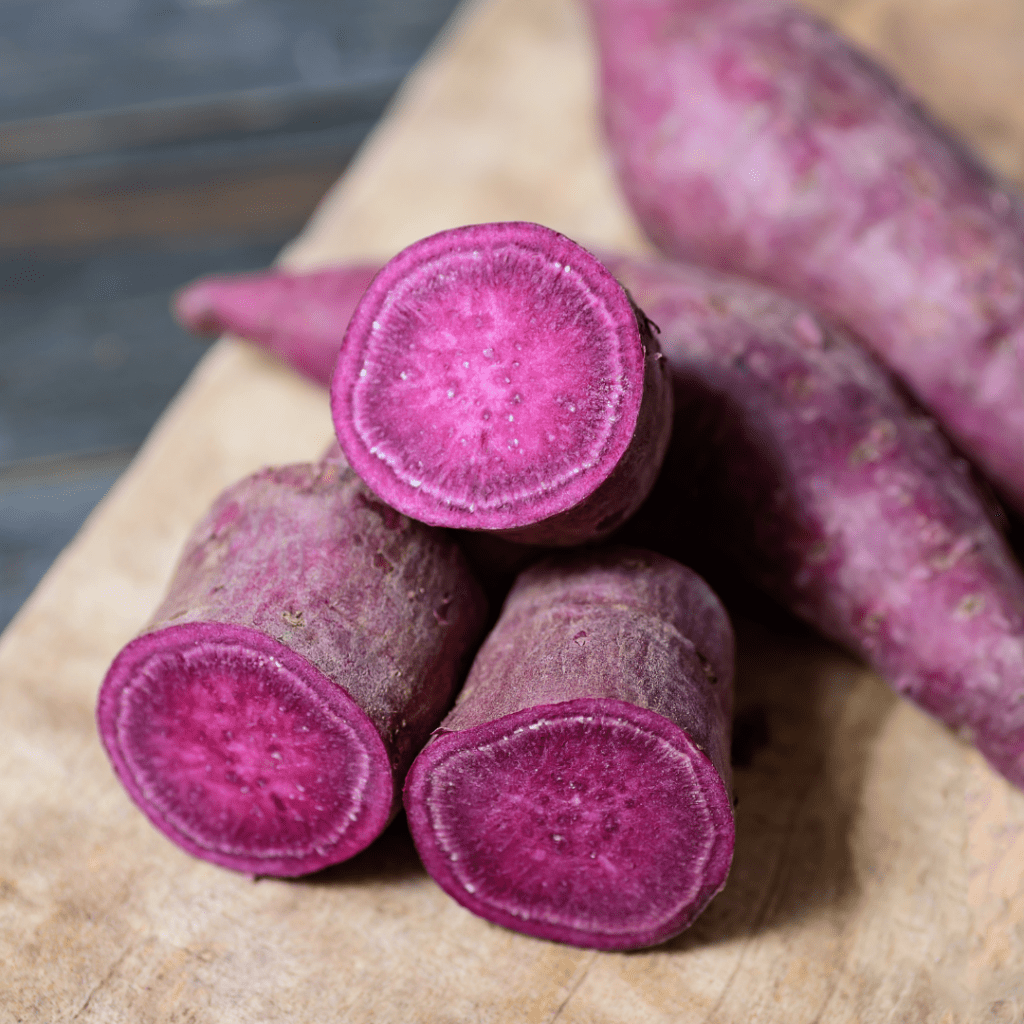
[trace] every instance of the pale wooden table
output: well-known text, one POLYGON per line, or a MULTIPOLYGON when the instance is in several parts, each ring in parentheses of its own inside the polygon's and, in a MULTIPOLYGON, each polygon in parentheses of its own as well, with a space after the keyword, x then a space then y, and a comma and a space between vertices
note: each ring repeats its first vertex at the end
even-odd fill
MULTIPOLYGON (((475 919, 443 895, 422 871, 401 824, 354 861, 306 881, 252 881, 189 858, 149 826, 116 784, 95 735, 91 709, 106 665, 155 607, 187 529, 221 488, 261 464, 310 458, 331 435, 324 394, 228 339, 213 348, 129 469, 0 640, 0 1014, 2 1022, 483 1022, 588 1024, 779 1021, 1020 1021, 1024 1017, 1024 796, 993 775, 977 754, 895 697, 877 678, 825 642, 740 622, 739 713, 768 727, 764 743, 737 772, 737 849, 729 885, 688 933, 658 949, 632 954, 596 953, 526 938, 475 919)), ((617 196, 594 127, 590 53, 582 14, 571 0, 485 0, 466 9, 449 37, 415 75, 363 153, 283 258, 295 267, 351 256, 383 257, 430 231, 469 221, 505 218, 540 220, 586 243, 642 248, 643 243, 617 196)), ((1006 174, 1024 181, 1024 9, 1014 0, 818 0, 817 6, 896 66, 1006 174)))

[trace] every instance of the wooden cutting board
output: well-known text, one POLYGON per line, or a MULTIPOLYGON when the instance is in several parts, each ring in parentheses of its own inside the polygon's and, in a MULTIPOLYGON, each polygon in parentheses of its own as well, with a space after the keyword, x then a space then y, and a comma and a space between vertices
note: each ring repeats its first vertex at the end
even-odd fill
MULTIPOLYGON (((260 465, 313 458, 331 436, 325 395, 270 360, 226 339, 216 346, 158 425, 141 453, 0 640, 0 1022, 470 1022, 628 1024, 638 1022, 1024 1021, 1024 796, 995 776, 976 753, 908 705, 848 656, 800 631, 739 622, 737 849, 729 885, 691 930, 663 947, 630 955, 585 951, 519 936, 472 917, 440 892, 421 869, 402 822, 355 860, 305 881, 252 880, 189 858, 150 827, 117 785, 94 732, 95 693, 110 660, 155 608, 187 530, 221 488, 260 465)), ((428 232, 471 221, 521 218, 544 222, 585 243, 640 249, 645 245, 618 197, 597 137, 587 27, 573 0, 489 0, 469 5, 410 81, 364 151, 282 259, 296 268, 354 256, 385 257, 428 232)), ((815 7, 895 67, 1003 173, 1024 182, 1024 9, 1017 0, 815 0, 815 7)))

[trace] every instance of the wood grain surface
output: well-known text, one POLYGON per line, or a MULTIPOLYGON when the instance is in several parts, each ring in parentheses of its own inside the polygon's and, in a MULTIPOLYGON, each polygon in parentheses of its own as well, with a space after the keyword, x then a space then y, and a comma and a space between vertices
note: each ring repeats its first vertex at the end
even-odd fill
MULTIPOLYGON (((349 863, 301 881, 252 880, 192 859, 151 828, 117 785, 94 732, 93 703, 105 667, 157 604, 186 532, 220 489, 260 465, 314 457, 331 434, 325 396, 281 367, 226 339, 213 348, 124 475, 0 640, 0 1022, 482 1022, 588 1024, 695 1022, 1024 1021, 1024 796, 992 773, 974 751, 897 697, 856 661, 799 629, 739 622, 737 846, 730 882, 692 929, 663 947, 630 955, 585 951, 519 936, 472 917, 440 892, 421 869, 402 821, 349 863)), ((520 218, 542 221, 585 242, 642 249, 643 242, 617 195, 594 125, 591 57, 583 15, 571 0, 488 0, 469 6, 409 82, 365 149, 282 259, 296 268, 352 256, 384 257, 430 231, 481 219, 520 218)), ((815 0, 815 7, 894 67, 1007 177, 1024 182, 1024 10, 1016 0, 815 0)))

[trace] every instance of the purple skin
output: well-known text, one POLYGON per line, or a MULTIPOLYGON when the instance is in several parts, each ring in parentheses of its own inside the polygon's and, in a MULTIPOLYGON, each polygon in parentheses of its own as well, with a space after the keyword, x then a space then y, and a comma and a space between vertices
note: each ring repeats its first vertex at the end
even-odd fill
POLYGON ((299 876, 345 860, 369 845, 399 810, 402 779, 416 753, 450 706, 486 618, 485 600, 456 546, 445 536, 384 506, 335 455, 321 462, 264 470, 227 489, 191 535, 165 600, 146 629, 117 656, 100 690, 97 712, 99 731, 116 773, 135 803, 166 836, 197 857, 253 875, 299 876))
POLYGON ((353 315, 339 355, 331 389, 332 411, 339 442, 353 468, 386 503, 432 525, 495 531, 524 544, 569 545, 606 537, 639 506, 656 477, 671 428, 671 388, 645 317, 595 258, 566 237, 534 223, 505 223, 465 226, 420 240, 394 257, 374 279, 353 315))
POLYGON ((277 270, 241 275, 217 275, 204 277, 180 290, 171 306, 178 322, 193 334, 214 337, 229 332, 271 352, 316 383, 329 386, 341 341, 356 305, 380 267, 366 264, 344 264, 301 274, 277 270))
POLYGON ((919 108, 895 81, 823 23, 799 9, 771 0, 588 0, 601 50, 604 121, 620 180, 640 223, 659 247, 672 256, 757 278, 820 310, 857 332, 935 416, 962 450, 981 467, 1019 512, 1024 513, 1024 211, 1018 201, 919 108))
POLYGON ((606 263, 656 321, 675 387, 676 421, 665 468, 647 505, 626 529, 625 537, 704 567, 725 565, 770 593, 801 618, 858 654, 905 696, 973 742, 999 772, 1024 788, 1024 579, 969 472, 932 421, 906 401, 885 372, 853 340, 791 301, 757 285, 685 265, 608 256, 606 263))
POLYGON ((478 653, 459 701, 413 764, 405 786, 405 806, 414 841, 429 874, 459 903, 481 917, 527 935, 598 949, 634 949, 661 943, 687 927, 725 883, 735 845, 729 760, 734 654, 733 631, 722 605, 700 577, 672 560, 646 551, 615 547, 555 556, 523 572, 509 595, 498 623, 478 653))

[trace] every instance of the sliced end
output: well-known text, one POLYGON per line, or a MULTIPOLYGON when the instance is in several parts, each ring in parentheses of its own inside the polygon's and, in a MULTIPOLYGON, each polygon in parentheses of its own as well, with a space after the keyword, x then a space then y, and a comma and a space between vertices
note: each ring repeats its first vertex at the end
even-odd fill
POLYGON ((599 949, 633 949, 662 942, 687 927, 725 883, 734 846, 734 823, 729 793, 709 760, 673 722, 651 712, 617 700, 583 699, 528 709, 464 731, 438 735, 417 758, 406 782, 405 805, 415 843, 429 873, 457 902, 486 919, 529 935, 599 949))
POLYGON ((429 237, 402 251, 382 270, 362 298, 343 343, 332 385, 332 408, 338 438, 352 467, 388 504, 428 524, 469 529, 518 529, 580 505, 610 475, 632 439, 643 395, 644 351, 636 316, 624 290, 594 257, 559 233, 531 223, 473 225, 429 237))
POLYGON ((243 627, 210 623, 193 623, 146 634, 129 644, 115 660, 101 688, 97 713, 100 734, 116 772, 132 799, 167 837, 197 857, 247 873, 286 876, 305 874, 344 860, 366 847, 387 826, 394 800, 394 784, 384 744, 364 712, 337 686, 300 656, 264 634, 243 627))

